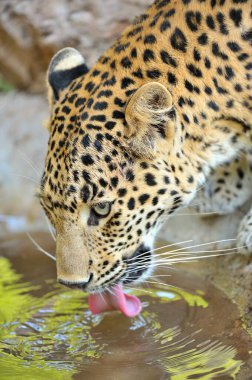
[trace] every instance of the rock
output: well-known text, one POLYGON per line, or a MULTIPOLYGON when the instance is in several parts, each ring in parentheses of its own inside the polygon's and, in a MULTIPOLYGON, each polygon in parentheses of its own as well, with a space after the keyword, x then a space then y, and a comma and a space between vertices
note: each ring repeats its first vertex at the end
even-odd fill
POLYGON ((11 93, 0 96, 0 116, 1 120, 0 139, 0 223, 1 221, 1 213, 4 222, 10 216, 17 216, 16 223, 12 217, 7 220, 14 227, 25 218, 29 222, 34 222, 45 221, 39 202, 35 195, 39 187, 40 180, 43 169, 45 156, 47 147, 48 131, 42 127, 43 122, 48 118, 48 106, 45 98, 39 95, 35 96, 12 92, 11 93))
POLYGON ((53 0, 48 2, 37 0, 1 0, 0 5, 0 71, 11 84, 20 89, 28 89, 34 92, 43 91, 45 87, 45 74, 52 55, 58 50, 66 46, 71 46, 80 50, 86 58, 87 62, 91 65, 112 43, 134 16, 139 15, 153 0, 130 0, 126 2, 122 0, 81 0, 53 0))

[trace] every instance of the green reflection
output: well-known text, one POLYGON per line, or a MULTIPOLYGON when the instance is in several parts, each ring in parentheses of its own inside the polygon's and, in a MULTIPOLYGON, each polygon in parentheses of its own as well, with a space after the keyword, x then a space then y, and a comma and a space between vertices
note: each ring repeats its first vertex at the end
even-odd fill
MULTIPOLYGON (((195 332, 189 336, 185 336, 180 327, 170 328, 162 331, 162 327, 159 323, 157 314, 151 313, 152 323, 148 323, 148 328, 152 328, 152 332, 154 339, 160 346, 160 357, 159 361, 169 375, 171 380, 182 380, 191 379, 195 377, 205 380, 210 380, 217 377, 226 375, 235 379, 240 370, 243 361, 235 359, 236 351, 233 347, 228 347, 217 341, 212 341, 202 342, 198 337, 200 331, 195 332), (161 332, 157 332, 157 326, 161 332), (200 341, 196 344, 197 339, 200 341)), ((204 298, 204 292, 197 290, 195 294, 179 288, 173 287, 166 287, 159 284, 159 289, 148 289, 148 296, 158 299, 159 302, 168 303, 183 299, 190 307, 197 307, 208 308, 208 303, 204 298)), ((134 290, 134 294, 143 296, 146 295, 145 290, 134 290)), ((141 314, 146 317, 145 311, 141 314)))
MULTIPOLYGON (((153 289, 148 289, 148 296, 158 299, 160 303, 161 302, 166 303, 177 301, 182 299, 186 301, 189 306, 194 306, 206 308, 208 305, 207 301, 203 298, 203 296, 202 292, 197 291, 197 294, 191 293, 179 288, 175 287, 169 287, 167 284, 166 288, 164 285, 159 285, 159 289, 151 288, 153 289)), ((138 296, 145 296, 146 294, 146 290, 145 290, 138 289, 134 291, 134 294, 138 296)))
MULTIPOLYGON (((210 380, 216 377, 227 375, 235 379, 240 370, 243 362, 235 359, 236 351, 233 347, 228 347, 217 341, 210 341, 196 343, 200 331, 196 331, 189 336, 184 336, 179 326, 173 328, 169 328, 156 334, 153 339, 160 344, 160 362, 170 376, 170 380, 183 380, 195 378, 199 378, 205 380, 210 380)), ((191 306, 198 306, 207 307, 207 303, 203 297, 195 298, 192 294, 180 289, 174 289, 174 293, 178 292, 185 301, 191 306)))
POLYGON ((33 296, 29 293, 37 288, 28 284, 19 282, 21 277, 13 271, 9 262, 6 258, 0 258, 0 302, 1 308, 0 313, 1 329, 0 335, 1 339, 0 348, 0 379, 6 380, 7 378, 16 379, 22 378, 35 380, 46 379, 71 379, 80 359, 85 362, 86 357, 87 364, 92 359, 101 357, 102 347, 97 345, 90 333, 93 319, 88 311, 85 316, 82 309, 86 306, 83 293, 79 292, 63 292, 58 289, 39 298, 33 296))
MULTIPOLYGON (((224 346, 219 342, 208 341, 200 344, 196 347, 189 349, 185 347, 190 343, 184 342, 181 345, 176 343, 176 347, 172 346, 164 348, 162 352, 163 357, 161 361, 167 372, 171 375, 170 380, 183 380, 197 377, 204 380, 210 380, 216 377, 227 375, 235 379, 243 362, 235 359, 236 350, 231 347, 224 346)), ((168 336, 171 342, 171 331, 169 331, 168 336)))
POLYGON ((0 356, 0 379, 3 380, 11 379, 12 380, 49 380, 68 380, 72 379, 72 371, 61 369, 51 367, 49 363, 47 365, 42 361, 36 361, 36 363, 32 362, 27 362, 21 358, 2 352, 0 356))
MULTIPOLYGON (((21 277, 13 271, 8 260, 0 257, 0 319, 1 323, 0 336, 0 380, 12 379, 41 380, 71 379, 73 374, 93 365, 95 361, 111 350, 109 345, 98 344, 94 337, 94 327, 101 322, 103 317, 93 317, 87 309, 86 295, 77 291, 63 291, 63 288, 58 288, 42 297, 38 298, 30 294, 36 288, 29 284, 20 282, 21 277)), ((236 351, 232 347, 228 347, 217 341, 202 342, 199 330, 186 337, 180 326, 167 328, 162 325, 160 315, 152 311, 152 305, 170 303, 183 300, 192 308, 207 308, 208 304, 202 292, 198 291, 194 293, 173 287, 161 286, 147 290, 151 293, 146 294, 146 290, 135 290, 134 294, 147 297, 150 307, 144 309, 140 316, 131 320, 129 327, 124 327, 125 318, 115 312, 111 318, 117 318, 120 325, 122 335, 126 337, 129 332, 139 330, 139 335, 148 336, 148 348, 152 355, 154 365, 160 364, 170 376, 171 380, 183 380, 195 377, 207 380, 215 377, 227 375, 235 378, 243 362, 235 359, 236 351)), ((119 338, 118 348, 125 343, 119 338)), ((104 340, 109 342, 109 337, 103 336, 104 340)), ((148 362, 152 361, 148 356, 148 362)), ((188 330, 193 331, 193 327, 188 330)))
MULTIPOLYGON (((0 312, 0 323, 5 324, 5 328, 13 322, 14 322, 17 317, 20 317, 19 321, 26 320, 26 315, 31 309, 32 304, 34 308, 39 307, 40 301, 36 300, 31 296, 30 297, 29 292, 35 288, 26 283, 19 284, 16 282, 20 280, 21 276, 15 273, 11 268, 10 264, 8 260, 4 258, 0 258, 0 303, 1 307, 0 312)), ((0 335, 3 331, 1 329, 0 335)))

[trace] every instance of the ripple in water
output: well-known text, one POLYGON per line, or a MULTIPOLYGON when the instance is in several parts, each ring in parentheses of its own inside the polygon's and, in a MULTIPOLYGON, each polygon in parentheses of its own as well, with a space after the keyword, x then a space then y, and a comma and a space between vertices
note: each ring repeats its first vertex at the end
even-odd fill
POLYGON ((17 241, 15 251, 12 245, 2 245, 2 252, 5 256, 0 259, 0 319, 1 323, 0 342, 0 380, 13 379, 39 380, 82 379, 124 380, 142 378, 147 380, 168 379, 176 380, 195 379, 238 379, 242 373, 251 373, 248 366, 251 341, 247 333, 243 330, 238 311, 234 305, 212 286, 182 272, 175 273, 169 280, 171 287, 161 284, 148 288, 134 290, 133 293, 141 297, 144 306, 141 315, 133 319, 129 319, 117 312, 97 316, 93 316, 88 309, 86 295, 80 291, 68 290, 55 284, 53 273, 55 264, 33 252, 22 239, 17 241))

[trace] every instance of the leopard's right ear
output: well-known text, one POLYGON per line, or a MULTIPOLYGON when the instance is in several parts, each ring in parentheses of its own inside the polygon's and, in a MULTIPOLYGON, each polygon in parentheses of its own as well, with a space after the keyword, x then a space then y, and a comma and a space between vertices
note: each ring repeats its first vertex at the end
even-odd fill
POLYGON ((60 92, 70 85, 73 80, 81 76, 86 74, 88 72, 88 68, 83 57, 75 48, 67 47, 62 49, 54 55, 50 63, 47 74, 48 93, 48 97, 50 105, 52 105, 54 101, 59 99, 60 92))

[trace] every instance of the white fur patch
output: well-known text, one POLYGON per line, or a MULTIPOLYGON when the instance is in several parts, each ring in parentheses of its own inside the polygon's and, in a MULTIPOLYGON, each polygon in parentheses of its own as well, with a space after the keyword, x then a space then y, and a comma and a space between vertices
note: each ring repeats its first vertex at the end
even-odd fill
POLYGON ((80 212, 80 216, 81 222, 85 225, 87 225, 87 221, 88 221, 90 214, 90 209, 87 205, 83 205, 83 206, 80 212))
POLYGON ((65 53, 62 58, 59 62, 58 61, 54 70, 58 71, 59 70, 65 70, 73 68, 82 64, 85 62, 84 59, 80 53, 74 49, 70 48, 67 48, 65 53))

